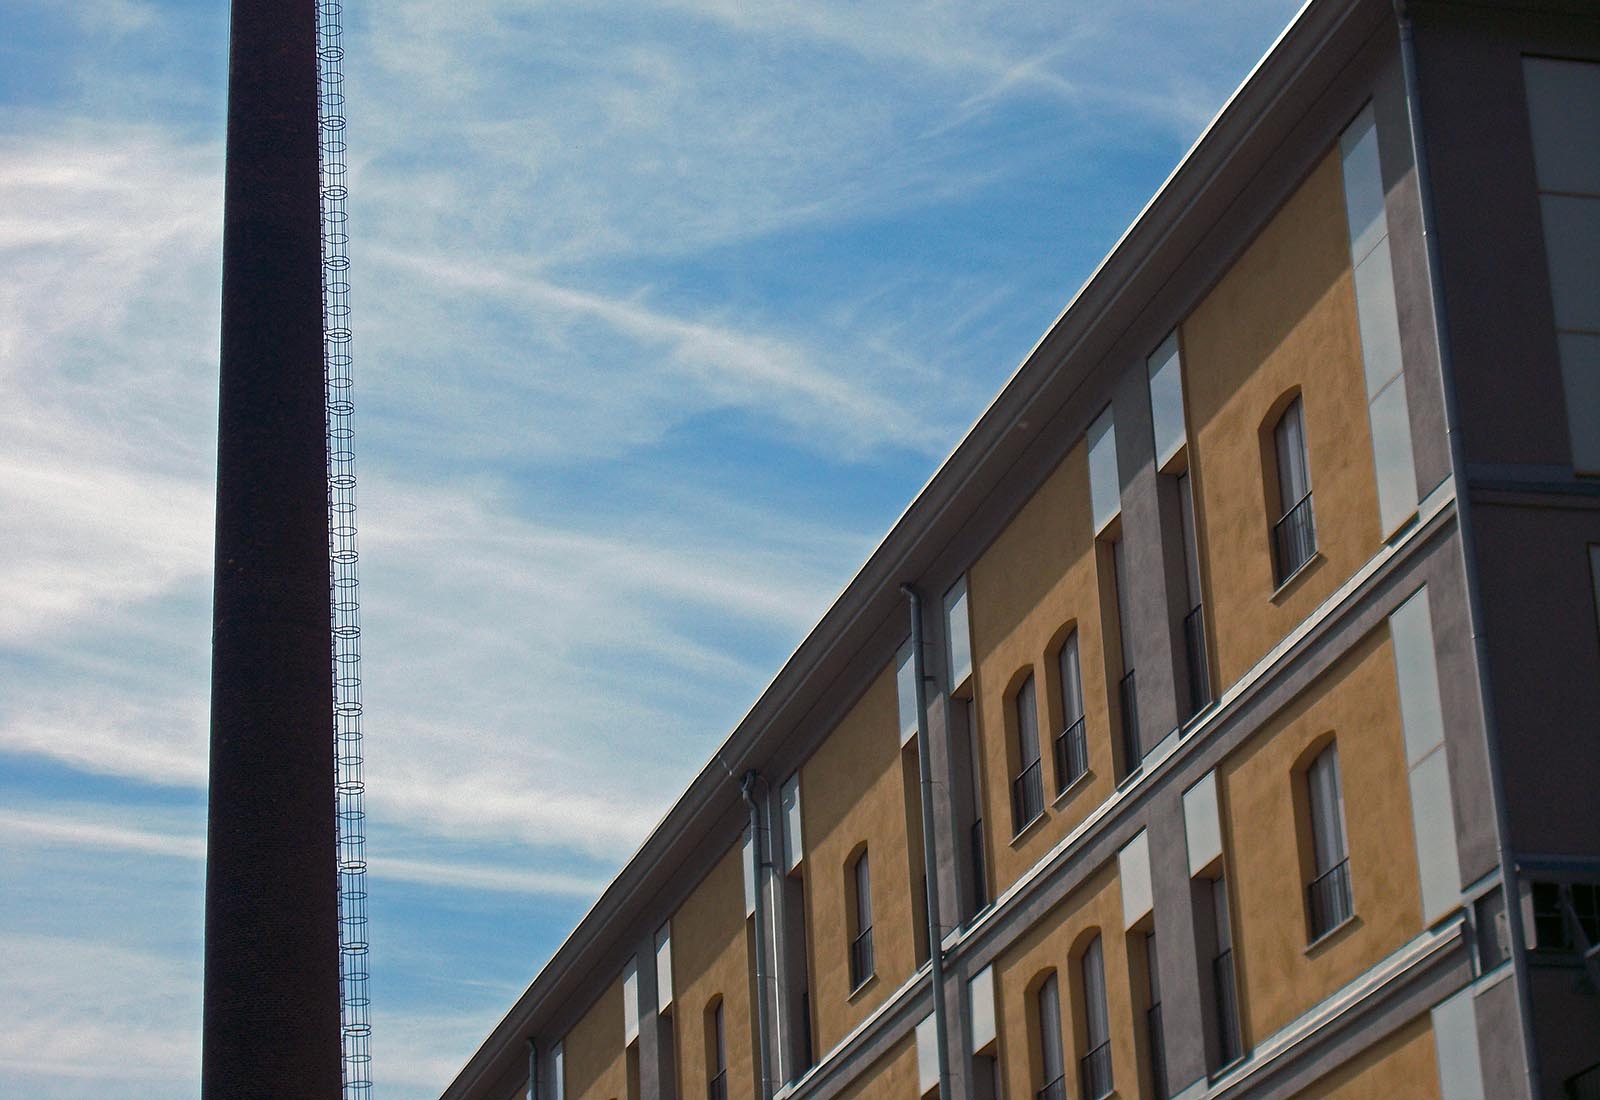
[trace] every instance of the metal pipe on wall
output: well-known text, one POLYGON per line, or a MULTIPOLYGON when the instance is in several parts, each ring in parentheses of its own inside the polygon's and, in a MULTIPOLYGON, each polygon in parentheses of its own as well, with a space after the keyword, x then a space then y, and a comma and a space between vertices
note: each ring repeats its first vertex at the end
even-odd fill
POLYGON ((939 921, 939 899, 932 782, 928 725, 926 715, 926 690, 923 634, 920 596, 911 584, 901 584, 901 590, 908 598, 911 622, 913 673, 915 678, 915 689, 922 827, 927 895, 926 899, 932 991, 939 1078, 939 1094, 942 1100, 951 1100, 949 1055, 945 1012, 942 931, 939 921))
POLYGON ((768 992, 766 924, 766 874, 768 863, 763 836, 766 831, 761 820, 764 807, 756 799, 753 790, 757 782, 770 793, 770 788, 760 773, 752 769, 746 772, 741 783, 741 793, 749 809, 752 850, 756 964, 755 991, 757 1010, 757 1051, 760 1088, 757 1100, 770 1100, 774 1092, 771 1068, 768 992))

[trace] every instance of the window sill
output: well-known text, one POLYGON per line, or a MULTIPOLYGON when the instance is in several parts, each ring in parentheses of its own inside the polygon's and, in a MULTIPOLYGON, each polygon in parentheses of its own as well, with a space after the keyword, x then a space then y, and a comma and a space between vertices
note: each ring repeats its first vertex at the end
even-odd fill
POLYGON ((1360 923, 1356 914, 1353 911, 1350 915, 1309 942, 1304 949, 1304 954, 1309 957, 1317 954, 1332 941, 1338 938, 1343 938, 1343 934, 1352 929, 1360 923))
POLYGON ((1086 789, 1095 773, 1091 770, 1086 770, 1057 793, 1052 801, 1051 808, 1058 810, 1079 793, 1086 789))
POLYGON ((1042 810, 1022 827, 1011 839, 1010 846, 1016 848, 1038 827, 1040 823, 1048 819, 1048 815, 1042 810))
POLYGON ((847 1003, 854 1003, 856 999, 868 990, 875 986, 877 982, 877 976, 876 971, 870 974, 851 990, 847 997, 847 1003))
POLYGON ((1326 559, 1319 549, 1282 581, 1271 594, 1269 598, 1272 603, 1279 603, 1287 596, 1290 590, 1298 587, 1302 579, 1315 570, 1326 559))

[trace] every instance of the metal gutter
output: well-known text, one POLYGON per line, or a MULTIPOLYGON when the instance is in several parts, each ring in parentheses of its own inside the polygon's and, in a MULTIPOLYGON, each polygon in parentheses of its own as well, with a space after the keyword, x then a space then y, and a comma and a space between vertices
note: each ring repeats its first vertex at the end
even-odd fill
POLYGON ((908 583, 900 586, 908 601, 910 614, 921 799, 921 819, 924 853, 924 872, 926 883, 926 909, 940 1098, 951 1098, 949 1056, 943 967, 944 945, 940 917, 935 823, 933 804, 934 786, 932 778, 926 696, 926 680, 921 599, 915 587, 908 583))

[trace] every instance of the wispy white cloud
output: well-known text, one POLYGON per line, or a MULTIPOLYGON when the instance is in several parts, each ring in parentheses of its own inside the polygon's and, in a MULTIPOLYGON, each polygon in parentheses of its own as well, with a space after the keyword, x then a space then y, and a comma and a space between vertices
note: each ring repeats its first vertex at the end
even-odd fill
POLYGON ((197 1082, 200 1021, 199 966, 151 952, 69 937, 0 935, 0 966, 7 995, 0 998, 0 1074, 22 1095, 65 1098, 120 1082, 130 1087, 123 1095, 154 1096, 192 1092, 197 1082))

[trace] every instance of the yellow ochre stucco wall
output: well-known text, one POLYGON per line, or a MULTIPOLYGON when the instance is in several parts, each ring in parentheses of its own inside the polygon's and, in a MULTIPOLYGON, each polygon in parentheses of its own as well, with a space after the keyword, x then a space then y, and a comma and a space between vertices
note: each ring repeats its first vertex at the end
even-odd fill
POLYGON ((1367 403, 1339 159, 1331 153, 1318 166, 1181 326, 1188 422, 1200 544, 1204 553, 1207 613, 1220 687, 1234 683, 1376 551, 1381 543, 1367 403), (1276 499, 1268 500, 1261 429, 1269 431, 1286 394, 1298 387, 1301 393, 1319 560, 1315 560, 1276 597, 1270 532, 1279 516, 1276 499))
POLYGON ((907 833, 907 804, 902 772, 897 698, 893 666, 887 666, 801 768, 801 799, 814 1050, 820 1059, 915 971, 915 928, 907 833), (852 995, 848 959, 852 925, 845 882, 859 845, 868 845, 876 975, 852 995))
POLYGON ((1003 892, 1115 789, 1092 515, 1088 495, 1087 445, 1080 440, 972 566, 968 574, 970 615, 975 659, 974 710, 981 763, 987 857, 993 894, 1003 892), (1071 622, 1077 626, 1090 772, 1057 804, 1053 743, 1064 722, 1056 654, 1071 622), (1046 816, 1014 840, 1010 785, 1021 770, 1016 742, 1014 693, 1026 668, 1035 675, 1046 816))
POLYGON ((910 1035, 897 1044, 889 1053, 875 1063, 855 1081, 839 1093, 840 1100, 916 1100, 919 1094, 919 1081, 917 1055, 914 1035, 910 1035))
POLYGON ((1032 984, 1045 970, 1056 970, 1063 1029, 1062 1047, 1071 1096, 1077 1094, 1075 1066, 1086 1051, 1082 1048, 1081 973, 1075 955, 1086 946, 1092 929, 1098 929, 1102 942, 1116 1095, 1126 1097, 1139 1097, 1136 1044, 1131 1025, 1133 1014, 1127 943, 1123 930, 1120 884, 1113 859, 1005 951, 995 963, 998 1054, 1003 1092, 1006 1097, 1032 1097, 1041 1086, 1032 984))
POLYGON ((1242 1018, 1247 1042, 1259 1042, 1372 967, 1423 930, 1407 771, 1391 645, 1386 628, 1380 625, 1233 753, 1218 769, 1242 1018), (1301 768, 1330 732, 1338 747, 1355 918, 1308 949, 1305 892, 1309 879, 1308 835, 1301 768))
POLYGON ((745 910, 741 843, 734 843, 671 917, 674 1001, 672 1008, 680 1096, 704 1096, 708 1084, 705 1012, 716 996, 724 998, 724 1021, 728 1066, 728 1093, 730 1100, 743 1100, 755 1094, 750 966, 752 952, 745 910))
POLYGON ((1452 1100, 1440 1097, 1435 1045, 1429 1016, 1418 1017, 1296 1095, 1294 1100, 1452 1100))
POLYGON ((567 1096, 574 1100, 624 1100, 627 1096, 627 1060, 623 1040, 623 983, 620 973, 584 1015, 568 1032, 563 1042, 567 1096))

